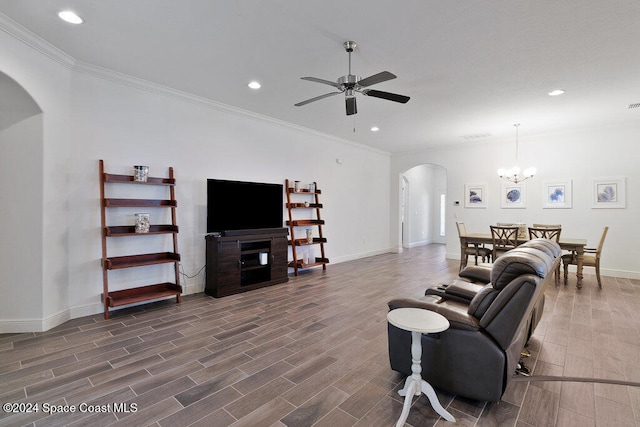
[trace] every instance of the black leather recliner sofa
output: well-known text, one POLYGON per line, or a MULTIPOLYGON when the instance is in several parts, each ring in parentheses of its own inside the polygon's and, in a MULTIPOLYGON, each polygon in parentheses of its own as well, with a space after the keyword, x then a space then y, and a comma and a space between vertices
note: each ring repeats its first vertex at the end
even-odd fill
MULTIPOLYGON (((557 243, 543 239, 534 239, 503 255, 494 262, 489 274, 490 282, 485 285, 459 282, 451 289, 435 290, 431 287, 431 294, 419 299, 393 299, 388 304, 390 310, 403 307, 417 307, 440 313, 450 321, 450 328, 438 334, 422 334, 422 375, 431 385, 471 399, 483 401, 499 401, 510 378, 515 372, 520 353, 540 318, 544 299, 544 289, 548 283, 553 282, 553 273, 560 262, 561 250, 557 243)), ((389 324, 388 329, 390 363, 392 369, 407 375, 411 375, 411 333, 389 324)), ((486 271, 478 270, 480 277, 486 277, 486 271)))

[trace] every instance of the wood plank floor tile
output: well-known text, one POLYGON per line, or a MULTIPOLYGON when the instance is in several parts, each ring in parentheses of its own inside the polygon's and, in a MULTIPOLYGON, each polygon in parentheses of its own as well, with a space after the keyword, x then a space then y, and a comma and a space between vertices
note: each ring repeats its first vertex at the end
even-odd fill
POLYGON ((241 419, 273 399, 276 396, 282 396, 294 386, 295 384, 281 377, 279 377, 257 389, 252 391, 239 399, 225 406, 225 410, 237 419, 241 419))
POLYGON ((345 375, 345 373, 349 371, 338 364, 333 364, 319 371, 305 380, 297 384, 292 388, 281 395, 290 402, 297 406, 312 398, 316 394, 320 391, 325 389, 335 384, 335 382, 345 375))
POLYGON ((79 405, 81 403, 92 399, 96 399, 106 394, 110 393, 123 387, 140 381, 149 377, 151 375, 145 370, 141 370, 119 377, 112 380, 93 387, 87 390, 83 390, 77 393, 71 394, 65 397, 65 400, 71 404, 79 405))
POLYGON ((261 387, 291 370, 292 366, 284 361, 281 361, 263 369, 239 381, 232 386, 243 394, 247 394, 254 390, 261 387))
MULTIPOLYGON (((309 269, 283 284, 223 298, 213 298, 203 294, 186 295, 179 306, 172 299, 114 311, 108 321, 99 314, 71 320, 44 333, 0 334, 0 400, 22 402, 34 401, 67 404, 114 402, 139 405, 137 413, 63 414, 0 414, 0 425, 70 426, 147 425, 158 427, 183 425, 224 427, 230 425, 363 427, 395 425, 402 409, 403 398, 396 394, 406 377, 389 369, 386 318, 388 300, 399 297, 420 298, 431 284, 448 282, 457 277, 458 261, 446 259, 443 245, 429 245, 328 266, 327 270, 309 269)), ((531 355, 524 363, 537 375, 598 377, 640 381, 640 280, 606 277, 600 290, 592 273, 587 273, 582 290, 575 290, 575 275, 568 286, 548 287, 542 320, 529 344, 531 355)), ((436 389, 441 402, 458 420, 456 425, 484 427, 513 424, 518 427, 640 425, 640 390, 635 387, 587 383, 522 381, 509 383, 501 402, 489 404, 467 400, 436 389)), ((414 401, 406 426, 415 427, 449 425, 432 408, 423 395, 414 401)))
POLYGON ((246 374, 237 369, 232 369, 221 374, 211 379, 199 383, 195 386, 176 395, 175 397, 182 405, 186 407, 226 388, 242 379, 246 378, 246 374))
POLYGON ((596 425, 594 419, 582 415, 578 413, 571 412, 561 408, 559 410, 557 422, 556 427, 595 427, 596 425))
POLYGON ((268 427, 273 425, 281 418, 296 409, 295 407, 281 397, 275 397, 235 423, 231 424, 234 427, 268 427))
POLYGON ((77 360, 74 355, 70 355, 51 360, 44 360, 43 363, 37 364, 32 364, 29 366, 16 370, 2 374, 0 374, 0 383, 6 383, 36 373, 53 369, 57 367, 67 365, 76 362, 77 360))
POLYGON ((350 396, 340 405, 340 409, 357 418, 361 418, 370 410, 392 390, 394 389, 396 385, 380 379, 376 377, 367 383, 356 392, 350 396))
POLYGON ((91 376, 101 372, 112 370, 112 368, 109 364, 105 362, 74 371, 70 373, 50 379, 25 387, 26 392, 28 396, 36 395, 45 392, 49 390, 53 390, 59 387, 76 381, 82 379, 87 379, 91 376))
POLYGON ((596 415, 595 420, 597 426, 636 427, 632 407, 600 397, 596 397, 595 406, 596 404, 596 415))
POLYGON ((251 375, 267 367, 272 365, 277 362, 285 359, 293 353, 285 348, 279 348, 271 352, 256 358, 253 358, 245 363, 238 365, 238 368, 249 375, 251 375))
MULTIPOLYGON (((160 351, 161 356, 166 360, 163 362, 147 368, 148 372, 155 376, 161 373, 169 371, 175 368, 183 366, 193 361, 196 361, 211 354, 211 352, 205 348, 201 348, 190 352, 185 355, 181 355, 167 360, 165 351, 160 351)), ((162 349, 163 345, 156 348, 162 349)))
MULTIPOLYGON (((380 400, 375 406, 365 413, 354 426, 361 427, 385 427, 394 426, 398 420, 402 411, 403 402, 393 399, 387 395, 380 400)), ((429 421, 424 419, 420 421, 419 427, 426 427, 430 426, 429 421)))
POLYGON ((284 377, 297 384, 302 382, 311 376, 336 362, 336 358, 324 355, 317 356, 319 357, 309 359, 303 364, 290 370, 284 377))
MULTIPOLYGON (((198 384, 206 381, 210 379, 233 369, 238 369, 238 366, 247 361, 252 359, 244 353, 238 351, 229 357, 212 364, 203 364, 202 362, 203 358, 197 359, 197 363, 202 367, 191 374, 190 377, 198 384)), ((206 355, 203 359, 207 359, 206 355)))
MULTIPOLYGON (((189 377, 181 377, 172 381, 168 381, 157 387, 143 393, 137 393, 134 397, 127 399, 119 399, 115 402, 121 402, 126 403, 129 408, 132 404, 136 404, 141 409, 149 407, 169 397, 175 396, 197 385, 189 377)), ((123 418, 128 414, 118 414, 118 418, 123 418)))
POLYGON ((329 387, 321 391, 313 397, 299 406, 285 417, 281 419, 284 424, 290 426, 311 426, 340 405, 349 395, 333 387, 329 387))
POLYGON ((556 421, 559 402, 559 394, 540 388, 533 384, 530 384, 522 406, 518 420, 533 426, 541 426, 554 425, 556 421))
POLYGON ((189 427, 201 427, 224 426, 229 426, 233 424, 236 420, 227 412, 223 409, 218 409, 220 410, 215 411, 196 422, 190 425, 189 427))

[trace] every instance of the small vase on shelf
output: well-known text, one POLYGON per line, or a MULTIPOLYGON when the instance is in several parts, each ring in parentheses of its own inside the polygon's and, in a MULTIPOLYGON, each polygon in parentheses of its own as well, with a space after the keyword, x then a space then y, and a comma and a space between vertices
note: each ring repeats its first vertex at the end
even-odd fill
POLYGON ((149 217, 150 217, 149 213, 136 213, 135 216, 136 217, 135 224, 135 233, 141 234, 144 233, 148 233, 150 230, 150 222, 149 217))
POLYGON ((134 167, 134 181, 137 182, 147 182, 149 170, 149 166, 137 165, 135 166, 134 167))

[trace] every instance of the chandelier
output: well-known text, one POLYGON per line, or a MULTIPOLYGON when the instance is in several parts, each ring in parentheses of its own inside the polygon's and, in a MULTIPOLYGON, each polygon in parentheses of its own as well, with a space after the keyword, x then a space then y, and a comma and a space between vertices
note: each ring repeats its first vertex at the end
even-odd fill
POLYGON ((521 170, 518 166, 518 128, 521 124, 517 123, 513 125, 516 127, 516 163, 514 167, 508 169, 500 168, 497 172, 499 177, 507 180, 514 183, 518 183, 526 180, 534 176, 536 172, 536 167, 530 167, 524 170, 521 175, 521 170))

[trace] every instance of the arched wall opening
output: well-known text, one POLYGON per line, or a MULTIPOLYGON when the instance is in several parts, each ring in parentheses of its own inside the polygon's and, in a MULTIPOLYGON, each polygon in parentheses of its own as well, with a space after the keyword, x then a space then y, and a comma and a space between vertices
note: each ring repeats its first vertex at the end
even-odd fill
POLYGON ((0 241, 0 279, 3 295, 0 299, 0 320, 3 325, 10 325, 12 330, 0 330, 0 332, 20 332, 26 321, 43 318, 43 113, 37 103, 21 85, 4 73, 0 71, 0 192, 2 199, 0 206, 0 223, 3 231, 0 241))
POLYGON ((398 247, 404 249, 432 243, 446 243, 443 224, 445 212, 447 187, 447 172, 445 168, 439 165, 431 164, 421 164, 401 172, 399 179, 400 186, 399 191, 399 229, 398 234, 399 238, 398 247))

